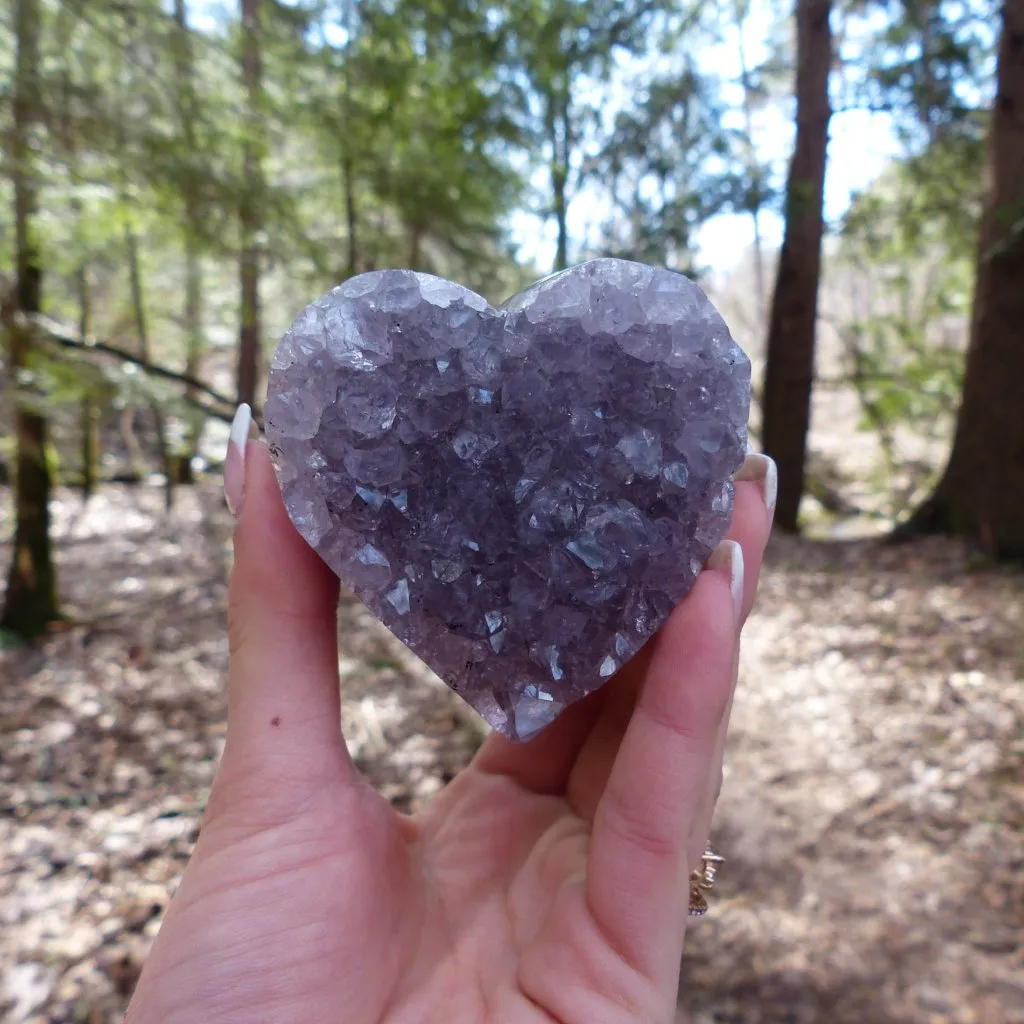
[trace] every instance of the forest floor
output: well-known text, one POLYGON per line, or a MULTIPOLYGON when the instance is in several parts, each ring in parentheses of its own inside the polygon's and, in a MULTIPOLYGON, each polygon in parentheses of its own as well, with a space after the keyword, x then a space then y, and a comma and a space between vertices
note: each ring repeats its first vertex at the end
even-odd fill
MULTIPOLYGON (((775 539, 765 570, 759 604, 747 627, 726 782, 715 828, 715 844, 727 857, 711 911, 688 936, 681 995, 692 1024, 1020 1024, 1024 1010, 1024 576, 978 564, 948 541, 891 548, 872 541, 826 543, 775 539)), ((189 490, 172 517, 162 516, 157 489, 109 487, 83 508, 77 496, 62 494, 55 509, 62 585, 70 621, 35 648, 0 651, 0 1020, 12 1024, 117 1022, 190 851, 223 740, 226 648, 223 620, 229 525, 214 487, 189 490)), ((413 809, 451 777, 480 741, 472 716, 352 600, 342 609, 344 726, 358 764, 400 808, 413 809)), ((0 536, 9 536, 9 510, 0 502, 0 536)))

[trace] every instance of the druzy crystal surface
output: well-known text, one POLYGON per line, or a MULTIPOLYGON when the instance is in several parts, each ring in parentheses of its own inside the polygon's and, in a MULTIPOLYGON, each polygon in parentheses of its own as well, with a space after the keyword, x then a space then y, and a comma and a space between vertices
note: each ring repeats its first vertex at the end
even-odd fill
POLYGON ((428 275, 404 270, 372 272, 351 279, 302 311, 273 355, 265 414, 267 435, 279 472, 286 507, 299 532, 382 622, 497 729, 513 739, 527 739, 549 724, 566 706, 602 685, 635 654, 692 586, 705 560, 727 530, 733 503, 731 476, 744 458, 750 386, 750 363, 701 289, 683 276, 631 262, 599 258, 543 280, 496 309, 464 287, 428 275))

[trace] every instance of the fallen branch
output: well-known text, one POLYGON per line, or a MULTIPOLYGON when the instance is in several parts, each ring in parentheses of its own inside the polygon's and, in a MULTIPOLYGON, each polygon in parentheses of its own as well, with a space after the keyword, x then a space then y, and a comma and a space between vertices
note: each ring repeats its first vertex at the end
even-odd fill
POLYGON ((82 337, 79 333, 37 313, 26 318, 44 338, 65 348, 85 352, 93 352, 135 365, 147 373, 183 386, 187 389, 205 396, 224 408, 220 410, 212 409, 207 403, 189 399, 197 407, 218 418, 231 422, 236 404, 235 400, 217 391, 194 377, 168 369, 134 354, 99 341, 90 336, 82 337))

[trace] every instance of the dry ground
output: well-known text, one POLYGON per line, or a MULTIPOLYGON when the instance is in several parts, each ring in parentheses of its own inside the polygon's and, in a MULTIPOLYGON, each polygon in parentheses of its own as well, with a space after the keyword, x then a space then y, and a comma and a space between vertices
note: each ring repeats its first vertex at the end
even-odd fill
MULTIPOLYGON (((681 997, 694 1023, 1011 1024, 1024 1021, 1024 584, 1020 574, 973 565, 963 551, 943 542, 887 549, 871 541, 833 545, 780 540, 771 551, 758 608, 748 627, 727 779, 716 827, 716 843, 728 856, 713 910, 689 937, 681 997)), ((39 647, 0 653, 0 1018, 10 1024, 117 1021, 189 852, 223 738, 224 606, 228 524, 214 489, 186 493, 173 518, 161 517, 156 490, 107 488, 83 511, 76 496, 64 495, 57 508, 62 584, 72 621, 39 647)), ((399 807, 411 808, 435 791, 469 756, 480 738, 472 717, 353 602, 342 608, 346 732, 360 765, 399 807)), ((10 532, 0 511, 0 537, 10 532)))

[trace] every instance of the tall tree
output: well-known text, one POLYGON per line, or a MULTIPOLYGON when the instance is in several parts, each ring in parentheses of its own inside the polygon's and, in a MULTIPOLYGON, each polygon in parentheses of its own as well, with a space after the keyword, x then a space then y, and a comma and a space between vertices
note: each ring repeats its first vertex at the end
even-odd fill
MULTIPOLYGON (((122 51, 124 60, 118 79, 118 87, 114 97, 116 151, 118 160, 115 176, 117 180, 118 212, 121 225, 128 278, 130 303, 135 330, 138 355, 147 363, 153 362, 141 263, 136 190, 130 182, 131 166, 129 133, 137 130, 131 111, 131 99, 136 76, 134 72, 140 65, 140 49, 133 39, 122 51)), ((169 512, 173 507, 176 476, 168 442, 167 419, 164 410, 158 401, 152 400, 148 403, 153 425, 157 449, 164 475, 165 508, 169 512)), ((134 416, 130 406, 123 421, 130 431, 134 416)), ((141 457, 136 460, 141 472, 145 460, 141 457)))
POLYGON ((756 301, 756 310, 759 322, 763 322, 766 301, 763 245, 761 230, 761 214, 765 199, 766 187, 764 170, 757 156, 754 134, 754 110, 757 98, 757 89, 747 55, 745 35, 750 16, 751 0, 732 0, 731 9, 735 24, 737 42, 736 49, 740 73, 740 84, 742 91, 743 137, 743 153, 745 168, 743 205, 751 217, 753 232, 753 249, 756 301))
POLYGON ((686 60, 682 68, 668 70, 654 78, 646 71, 646 84, 636 83, 635 90, 641 98, 619 113, 593 165, 594 176, 608 189, 612 212, 604 230, 601 251, 608 255, 651 263, 694 275, 695 235, 701 224, 726 206, 733 190, 733 177, 726 162, 729 151, 729 137, 722 127, 723 112, 711 83, 686 60))
POLYGON ((777 461, 779 472, 779 490, 775 521, 783 530, 796 531, 803 488, 814 366, 814 355, 823 226, 824 183, 830 114, 829 75, 832 59, 831 0, 797 0, 795 10, 797 37, 796 102, 796 136, 786 184, 784 237, 778 263, 767 341, 767 362, 762 404, 762 441, 764 450, 777 461))
POLYGON ((242 148, 242 182, 239 212, 241 238, 240 259, 240 327, 237 375, 238 402, 254 406, 258 379, 261 341, 260 272, 261 237, 264 224, 264 165, 265 134, 261 48, 261 0, 241 0, 241 60, 246 112, 242 148))
POLYGON ((1024 377, 1024 218, 1024 0, 1004 0, 998 61, 997 88, 988 142, 988 190, 978 242, 976 280, 962 402, 958 414, 952 449, 947 467, 934 492, 908 524, 911 531, 952 533, 972 538, 997 557, 1024 557, 1024 399, 1020 388, 1024 377))
MULTIPOLYGON (((56 573, 49 534, 50 471, 47 459, 47 422, 27 396, 16 391, 13 403, 15 453, 15 506, 16 526, 4 608, 0 626, 27 637, 37 634, 59 616, 56 573)), ((36 203, 35 133, 40 122, 39 49, 41 14, 39 0, 18 0, 15 9, 16 54, 10 160, 14 189, 16 282, 15 310, 28 316, 40 312, 42 272, 35 221, 36 203)), ((16 389, 20 387, 19 370, 26 365, 32 341, 32 325, 23 317, 11 317, 7 327, 10 384, 16 389)))
POLYGON ((355 199, 358 216, 358 270, 398 263, 487 285, 497 297, 502 287, 495 279, 495 263, 506 261, 502 218, 518 199, 521 179, 512 166, 510 153, 520 145, 522 132, 515 122, 524 104, 519 82, 498 83, 501 44, 497 30, 488 22, 487 12, 472 5, 425 3, 420 0, 402 0, 396 3, 360 2, 357 16, 342 7, 332 37, 351 40, 329 57, 331 78, 318 101, 312 88, 311 124, 328 161, 347 147, 354 175, 343 174, 345 200, 331 241, 336 252, 339 237, 353 238, 349 196, 355 199), (338 95, 339 82, 349 81, 347 95, 338 95))
POLYGON ((519 63, 530 83, 539 115, 539 135, 545 151, 550 190, 549 212, 556 224, 555 270, 565 269, 569 261, 568 212, 574 189, 574 168, 587 120, 596 114, 581 97, 579 86, 584 75, 609 69, 616 51, 638 52, 646 46, 653 17, 673 5, 666 0, 520 0, 508 6, 509 25, 519 63))
MULTIPOLYGON (((131 302, 136 330, 139 357, 147 364, 153 364, 147 318, 138 240, 133 221, 133 214, 126 198, 123 202, 124 212, 124 236, 128 267, 131 302)), ((176 481, 167 439, 167 430, 164 412, 158 401, 152 401, 150 407, 158 449, 164 474, 165 509, 169 512, 173 507, 176 481)))
POLYGON ((340 76, 340 94, 339 101, 344 129, 339 135, 341 177, 345 208, 346 232, 346 278, 358 274, 360 257, 359 244, 359 221, 356 196, 355 165, 355 144, 353 136, 353 75, 352 70, 356 19, 355 0, 342 0, 341 14, 344 32, 343 64, 340 76))
POLYGON ((543 92, 545 137, 550 148, 549 169, 552 197, 552 211, 556 224, 556 250, 554 270, 562 270, 568 267, 568 188, 570 164, 577 131, 572 115, 571 65, 557 70, 544 84, 543 92))
MULTIPOLYGON (((81 458, 82 466, 81 487, 83 500, 87 500, 93 496, 97 489, 100 452, 99 419, 100 411, 92 394, 88 391, 82 398, 79 413, 79 423, 81 435, 81 458)), ((80 338, 85 339, 91 335, 91 299, 88 262, 83 258, 76 271, 76 286, 79 304, 78 333, 80 338)))
MULTIPOLYGON (((73 53, 73 24, 74 12, 65 6, 60 11, 56 20, 54 35, 60 52, 65 56, 60 73, 60 92, 59 145, 66 167, 71 188, 70 211, 74 225, 76 261, 73 274, 74 290, 78 304, 77 319, 79 336, 86 339, 92 332, 92 309, 88 245, 83 244, 83 204, 81 199, 82 177, 79 164, 72 106, 75 89, 70 60, 73 53)), ((83 390, 79 412, 79 422, 81 434, 81 485, 83 500, 91 499, 97 487, 100 452, 99 435, 99 410, 91 388, 83 390)))
MULTIPOLYGON (((181 188, 185 258, 184 328, 186 337, 186 375, 199 378, 204 345, 202 324, 203 302, 202 240, 204 235, 202 208, 199 197, 200 161, 202 157, 196 134, 198 108, 192 54, 192 44, 186 0, 174 0, 175 41, 174 50, 177 125, 184 148, 185 163, 181 188)), ((193 413, 189 433, 187 449, 181 462, 180 479, 184 482, 191 482, 191 459, 196 452, 202 419, 193 413)), ((194 398, 194 392, 190 391, 189 397, 194 398)))

